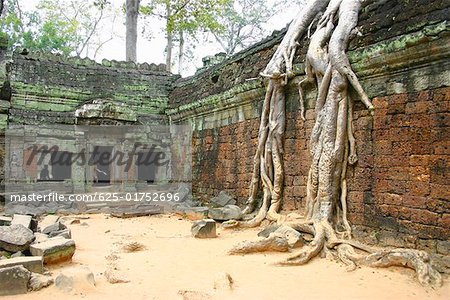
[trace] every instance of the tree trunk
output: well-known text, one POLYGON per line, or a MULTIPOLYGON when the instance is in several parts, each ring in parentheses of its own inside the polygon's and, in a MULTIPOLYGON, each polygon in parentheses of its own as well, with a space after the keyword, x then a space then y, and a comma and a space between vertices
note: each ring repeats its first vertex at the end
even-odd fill
POLYGON ((167 16, 166 25, 166 34, 167 38, 166 55, 166 71, 171 72, 172 57, 173 43, 173 33, 172 29, 170 25, 171 17, 172 17, 171 12, 170 5, 170 1, 166 1, 166 18, 167 16))
MULTIPOLYGON (((233 221, 224 224, 229 227, 240 226, 246 227, 259 225, 263 219, 268 219, 313 236, 312 241, 298 252, 280 264, 285 265, 300 265, 306 263, 321 253, 326 256, 336 257, 353 270, 358 264, 374 267, 405 266, 415 270, 421 283, 434 287, 440 286, 442 282, 440 274, 431 266, 428 253, 412 249, 400 249, 378 250, 351 239, 351 227, 347 219, 347 191, 346 174, 348 165, 353 165, 357 160, 352 121, 353 105, 348 88, 353 87, 358 94, 359 98, 371 113, 373 106, 352 69, 346 54, 347 46, 353 31, 357 24, 361 5, 378 2, 375 0, 311 0, 291 24, 285 36, 262 74, 269 79, 266 95, 262 110, 257 151, 254 160, 254 167, 248 204, 244 212, 249 213, 256 208, 260 180, 263 188, 262 204, 253 220, 241 222, 233 221), (305 61, 306 78, 299 83, 300 99, 303 107, 303 85, 308 82, 317 84, 318 93, 315 105, 316 117, 309 144, 312 160, 308 176, 305 217, 300 220, 295 215, 278 215, 282 194, 284 172, 282 162, 285 114, 284 110, 285 96, 284 86, 293 75, 292 64, 300 39, 315 20, 319 20, 310 42, 305 61), (355 252, 355 248, 366 253, 362 254, 355 252)), ((289 236, 279 234, 265 239, 241 244, 232 249, 232 254, 264 251, 286 251, 285 244, 289 236)))
POLYGON ((136 62, 137 58, 137 24, 139 12, 140 0, 126 0, 126 61, 136 62))
POLYGON ((178 72, 180 75, 184 66, 184 60, 183 62, 184 56, 184 43, 185 43, 184 39, 184 35, 182 31, 180 31, 179 36, 179 46, 178 63, 178 72))

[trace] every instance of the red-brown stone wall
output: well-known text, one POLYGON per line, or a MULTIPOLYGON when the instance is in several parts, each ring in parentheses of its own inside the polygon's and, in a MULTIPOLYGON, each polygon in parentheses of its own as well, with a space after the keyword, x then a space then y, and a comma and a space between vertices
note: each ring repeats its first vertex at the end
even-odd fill
MULTIPOLYGON (((358 162, 348 173, 348 190, 349 218, 353 225, 376 228, 394 233, 394 239, 399 235, 412 236, 421 239, 447 239, 450 231, 450 187, 448 181, 448 175, 450 171, 449 147, 450 107, 450 87, 419 92, 391 95, 372 99, 376 109, 374 116, 370 116, 358 103, 354 115, 355 136, 357 140, 358 162)), ((206 200, 224 190, 235 196, 241 205, 245 202, 252 173, 252 162, 256 147, 259 123, 259 119, 253 119, 219 128, 193 132, 193 193, 206 200)), ((305 123, 300 118, 297 111, 288 111, 284 163, 285 169, 284 210, 302 209, 306 192, 306 183, 310 160, 307 144, 314 121, 314 110, 307 110, 305 123)), ((396 244, 396 241, 383 241, 389 244, 396 244)))

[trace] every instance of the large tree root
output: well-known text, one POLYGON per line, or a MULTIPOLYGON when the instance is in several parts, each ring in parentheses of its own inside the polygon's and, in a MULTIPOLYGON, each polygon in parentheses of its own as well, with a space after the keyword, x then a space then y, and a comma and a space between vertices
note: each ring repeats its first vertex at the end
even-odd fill
POLYGON ((265 218, 282 226, 263 239, 244 242, 229 250, 232 255, 266 251, 288 251, 303 244, 294 232, 305 234, 305 238, 309 243, 284 261, 279 265, 303 265, 318 255, 335 258, 347 265, 350 271, 360 265, 375 267, 403 266, 415 269, 422 284, 436 287, 441 284, 440 274, 431 267, 428 256, 425 252, 411 249, 401 249, 379 250, 351 239, 351 227, 347 218, 347 167, 357 162, 357 157, 353 127, 353 100, 348 89, 353 88, 357 93, 359 99, 371 113, 374 107, 352 69, 346 54, 348 42, 355 31, 361 6, 373 3, 377 0, 310 0, 290 26, 284 38, 261 75, 269 79, 261 116, 257 151, 254 158, 254 166, 248 201, 243 213, 248 214, 257 209, 259 185, 262 184, 263 196, 259 210, 250 221, 232 221, 224 223, 224 227, 254 227, 260 225, 265 218), (285 126, 285 97, 284 92, 287 82, 293 75, 293 61, 299 38, 311 29, 312 20, 319 20, 309 45, 305 62, 306 77, 298 83, 301 116, 304 120, 304 90, 308 84, 316 84, 318 90, 315 104, 316 118, 309 142, 309 148, 312 160, 308 175, 305 220, 292 220, 279 214, 281 204, 283 183, 283 142, 285 126))
MULTIPOLYGON (((314 233, 314 239, 307 245, 303 246, 300 250, 289 257, 285 260, 278 263, 278 265, 287 266, 303 265, 321 253, 328 254, 342 262, 347 266, 349 271, 354 269, 358 266, 376 267, 376 268, 396 266, 411 268, 416 271, 419 282, 423 285, 435 288, 440 287, 442 283, 441 275, 431 266, 427 252, 419 250, 399 248, 395 249, 378 249, 350 239, 339 239, 328 221, 316 221, 312 226, 305 223, 301 223, 291 224, 297 232, 312 234, 314 233)), ((296 245, 289 244, 289 239, 284 233, 289 232, 288 227, 292 230, 295 230, 287 225, 283 225, 281 231, 278 230, 271 233, 268 237, 259 239, 255 241, 243 241, 232 248, 228 254, 244 254, 264 252, 268 251, 285 252, 292 250, 296 245)))

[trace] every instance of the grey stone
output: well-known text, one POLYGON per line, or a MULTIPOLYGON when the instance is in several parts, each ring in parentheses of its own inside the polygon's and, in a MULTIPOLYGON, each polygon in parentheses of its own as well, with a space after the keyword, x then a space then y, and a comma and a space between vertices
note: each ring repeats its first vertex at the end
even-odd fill
POLYGON ((212 207, 223 207, 227 205, 234 205, 236 204, 236 200, 231 196, 226 193, 227 192, 222 191, 215 197, 213 197, 210 201, 210 205, 211 203, 212 207))
POLYGON ((9 226, 11 224, 12 218, 10 217, 4 216, 0 216, 0 226, 9 226))
POLYGON ((62 229, 64 230, 54 231, 49 234, 49 236, 50 238, 59 236, 63 237, 67 239, 71 239, 71 230, 69 229, 62 229))
POLYGON ((67 292, 72 291, 75 287, 79 285, 84 286, 86 285, 95 286, 96 282, 95 283, 95 278, 93 274, 89 268, 83 267, 82 268, 78 268, 66 270, 58 275, 55 280, 55 286, 62 291, 67 292))
POLYGON ((177 207, 176 213, 181 215, 186 218, 193 221, 196 220, 201 220, 208 216, 208 214, 209 208, 205 207, 187 207, 189 208, 183 207, 184 208, 179 207, 178 209, 177 207))
POLYGON ((4 268, 0 269, 0 296, 11 295, 24 294, 28 292, 28 284, 31 274, 32 273, 22 266, 14 266, 12 267, 4 268))
POLYGON ((34 233, 35 239, 33 243, 33 244, 38 243, 40 243, 49 239, 49 236, 47 234, 39 233, 41 232, 36 232, 34 233))
POLYGON ((294 248, 302 246, 305 244, 305 240, 303 238, 301 233, 288 226, 287 226, 282 225, 274 232, 283 236, 287 239, 289 247, 294 248))
POLYGON ((17 252, 11 255, 11 258, 21 257, 26 256, 20 251, 17 252))
POLYGON ((11 225, 16 224, 20 224, 27 228, 30 228, 32 219, 32 216, 27 215, 15 214, 14 213, 13 219, 11 223, 11 225))
POLYGON ((200 238, 213 238, 217 237, 216 230, 216 223, 214 220, 210 219, 205 219, 198 221, 194 222, 191 228, 191 232, 193 236, 193 237, 200 238))
POLYGON ((33 232, 29 229, 19 224, 8 226, 0 226, 0 247, 7 251, 11 252, 15 252, 27 250, 29 246, 34 239, 33 232))
POLYGON ((74 287, 74 278, 70 276, 66 276, 65 274, 60 274, 56 277, 55 282, 55 286, 60 290, 67 293, 72 291, 74 287))
POLYGON ((54 281, 52 277, 35 273, 31 273, 31 275, 30 279, 28 283, 28 290, 31 291, 38 291, 54 283, 54 281))
POLYGON ((57 231, 60 230, 60 222, 58 222, 60 217, 55 215, 48 215, 44 217, 39 223, 40 232, 46 234, 48 234, 53 231, 57 231))
POLYGON ((41 243, 30 245, 30 251, 33 256, 44 256, 44 264, 51 264, 70 260, 74 254, 75 250, 75 244, 74 240, 70 239, 66 239, 61 237, 55 237, 41 243))
POLYGON ((282 225, 273 224, 266 227, 256 235, 260 236, 258 237, 263 237, 267 238, 270 234, 278 229, 282 225))
POLYGON ((445 255, 450 255, 450 241, 437 240, 437 253, 445 255))
POLYGON ((238 220, 242 218, 242 212, 241 210, 238 206, 234 205, 226 205, 226 206, 219 208, 213 208, 209 209, 208 216, 208 217, 212 219, 221 221, 234 220, 238 220))
POLYGON ((31 272, 40 273, 42 274, 44 272, 43 265, 43 257, 41 256, 31 256, 26 257, 17 257, 4 260, 0 260, 0 269, 3 268, 11 267, 16 266, 22 266, 31 272))

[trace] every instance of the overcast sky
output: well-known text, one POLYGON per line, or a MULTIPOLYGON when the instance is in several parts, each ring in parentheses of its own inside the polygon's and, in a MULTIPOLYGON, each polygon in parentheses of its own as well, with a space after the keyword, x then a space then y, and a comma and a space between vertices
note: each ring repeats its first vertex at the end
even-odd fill
MULTIPOLYGON (((153 38, 149 41, 139 34, 138 38, 137 53, 138 62, 156 63, 157 64, 165 62, 164 54, 165 44, 164 34, 161 30, 163 24, 160 21, 156 20, 151 23, 147 22, 147 27, 157 28, 152 31, 153 38)), ((105 37, 105 40, 109 38, 111 33, 111 29, 114 28, 114 39, 109 42, 105 45, 97 56, 96 60, 100 61, 104 58, 108 59, 125 60, 125 18, 119 13, 114 25, 103 26, 102 33, 105 37)), ((222 51, 220 47, 215 43, 202 40, 196 48, 196 54, 194 60, 189 69, 183 72, 183 76, 192 75, 196 69, 202 66, 201 58, 205 56, 214 54, 222 51)), ((278 30, 286 26, 293 18, 299 10, 299 6, 287 7, 284 12, 271 19, 265 26, 269 34, 274 30, 278 30)), ((20 0, 21 5, 24 10, 33 10, 40 0, 20 0)), ((120 11, 121 6, 125 0, 110 0, 114 8, 120 11)), ((269 3, 274 0, 267 0, 269 3)), ((265 38, 262 35, 260 39, 265 38)))

